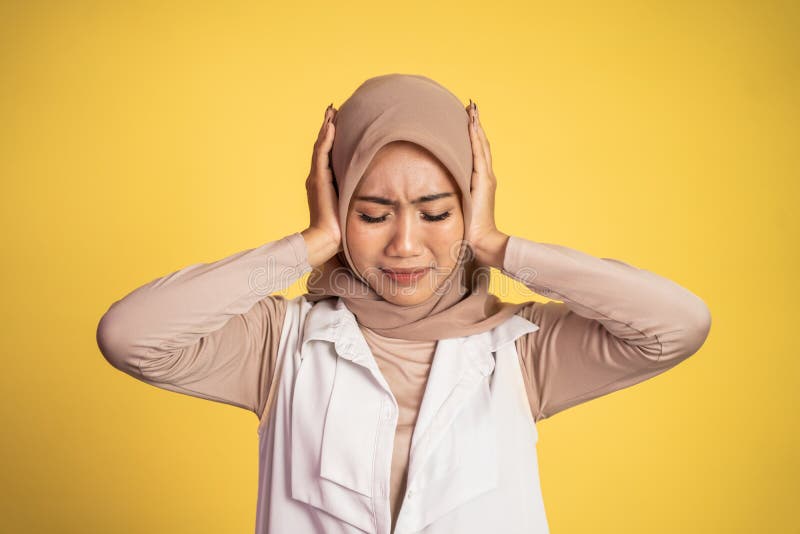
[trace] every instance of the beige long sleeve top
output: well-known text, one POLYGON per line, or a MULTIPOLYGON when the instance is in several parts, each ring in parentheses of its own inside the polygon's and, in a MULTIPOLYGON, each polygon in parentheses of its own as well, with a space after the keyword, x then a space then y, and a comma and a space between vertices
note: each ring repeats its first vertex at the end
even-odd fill
MULTIPOLYGON (((618 260, 599 258, 559 245, 543 243, 510 236, 501 272, 522 282, 534 292, 557 301, 527 303, 518 313, 541 327, 519 338, 515 343, 533 417, 536 422, 575 405, 635 384, 669 369, 697 351, 705 341, 711 325, 710 311, 701 299, 673 281, 618 260)), ((299 232, 211 263, 195 264, 145 284, 111 305, 98 324, 97 343, 109 364, 142 381, 163 389, 246 408, 262 419, 272 382, 280 333, 288 301, 275 293, 290 285, 311 269, 304 240, 299 232)), ((403 494, 411 439, 437 342, 391 339, 361 328, 380 369, 397 400, 400 409, 393 450, 390 500, 395 520, 403 494)))

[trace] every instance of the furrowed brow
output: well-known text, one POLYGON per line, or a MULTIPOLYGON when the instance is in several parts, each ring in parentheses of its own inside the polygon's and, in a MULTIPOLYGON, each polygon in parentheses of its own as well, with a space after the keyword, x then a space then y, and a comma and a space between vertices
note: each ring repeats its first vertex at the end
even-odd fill
MULTIPOLYGON (((425 195, 411 201, 412 204, 415 204, 427 202, 454 195, 452 192, 445 192, 428 195, 425 195)), ((371 196, 359 196, 355 199, 384 205, 396 205, 395 201, 383 197, 371 196)))

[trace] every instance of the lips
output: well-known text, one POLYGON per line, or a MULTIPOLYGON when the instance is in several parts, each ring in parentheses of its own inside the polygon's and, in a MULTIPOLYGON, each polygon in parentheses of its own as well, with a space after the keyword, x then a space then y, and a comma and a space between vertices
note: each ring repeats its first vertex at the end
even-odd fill
POLYGON ((392 280, 397 283, 406 284, 412 283, 419 279, 426 274, 429 268, 403 269, 393 269, 385 268, 381 270, 392 280))
POLYGON ((397 269, 389 268, 383 268, 382 270, 388 273, 393 274, 412 274, 427 271, 427 266, 422 268, 408 268, 404 269, 396 268, 397 269))

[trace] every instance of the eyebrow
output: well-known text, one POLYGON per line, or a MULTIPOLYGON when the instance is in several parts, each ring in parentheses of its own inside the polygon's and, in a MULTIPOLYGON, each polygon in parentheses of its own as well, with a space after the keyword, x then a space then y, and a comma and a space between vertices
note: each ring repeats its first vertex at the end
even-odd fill
MULTIPOLYGON (((454 196, 454 193, 450 192, 442 192, 444 193, 439 193, 422 196, 410 202, 413 204, 428 202, 450 196, 454 196)), ((372 196, 358 196, 355 200, 361 200, 384 205, 395 205, 396 201, 382 197, 372 196)))

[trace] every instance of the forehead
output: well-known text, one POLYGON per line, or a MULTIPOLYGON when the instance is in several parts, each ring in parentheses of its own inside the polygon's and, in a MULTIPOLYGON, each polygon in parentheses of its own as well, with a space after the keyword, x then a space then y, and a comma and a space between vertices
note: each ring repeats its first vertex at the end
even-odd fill
POLYGON ((382 147, 373 158, 358 185, 356 190, 361 193, 369 193, 373 194, 410 191, 417 193, 424 189, 421 194, 449 191, 457 192, 457 187, 448 169, 433 154, 423 147, 408 141, 394 141, 382 147))

